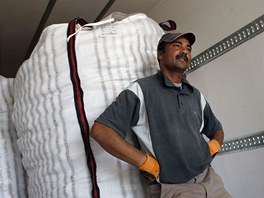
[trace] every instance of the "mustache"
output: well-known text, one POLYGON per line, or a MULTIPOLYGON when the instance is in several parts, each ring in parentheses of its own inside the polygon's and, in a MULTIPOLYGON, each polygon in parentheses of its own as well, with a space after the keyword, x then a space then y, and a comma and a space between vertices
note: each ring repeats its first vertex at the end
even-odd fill
POLYGON ((187 54, 183 53, 179 53, 181 54, 176 55, 176 59, 180 59, 181 58, 185 60, 187 63, 189 60, 187 56, 187 54))

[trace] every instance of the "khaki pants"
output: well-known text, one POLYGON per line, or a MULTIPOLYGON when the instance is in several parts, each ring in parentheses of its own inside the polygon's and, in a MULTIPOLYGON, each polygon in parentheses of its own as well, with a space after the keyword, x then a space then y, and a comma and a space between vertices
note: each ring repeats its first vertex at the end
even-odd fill
POLYGON ((157 184, 149 185, 147 188, 147 192, 148 198, 231 198, 231 195, 225 190, 224 185, 220 177, 217 175, 212 167, 208 167, 205 171, 189 181, 185 183, 181 184, 157 184))

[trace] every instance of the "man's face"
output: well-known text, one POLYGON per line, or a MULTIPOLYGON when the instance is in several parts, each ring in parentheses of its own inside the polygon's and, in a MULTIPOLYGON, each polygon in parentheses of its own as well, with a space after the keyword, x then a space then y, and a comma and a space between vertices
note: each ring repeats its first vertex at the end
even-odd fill
POLYGON ((161 51, 158 52, 158 58, 160 61, 160 65, 161 69, 165 69, 171 71, 183 72, 187 69, 189 64, 191 60, 191 49, 192 49, 189 42, 186 38, 182 37, 179 37, 179 38, 172 42, 166 44, 163 52, 161 51))

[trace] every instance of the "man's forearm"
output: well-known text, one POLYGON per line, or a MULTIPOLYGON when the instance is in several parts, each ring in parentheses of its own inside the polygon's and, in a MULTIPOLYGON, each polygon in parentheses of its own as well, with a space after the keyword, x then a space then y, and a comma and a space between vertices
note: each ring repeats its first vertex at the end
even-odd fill
POLYGON ((214 139, 220 144, 218 145, 222 145, 224 138, 224 134, 223 130, 217 130, 214 134, 210 139, 210 140, 214 139))
POLYGON ((141 166, 145 163, 146 159, 146 154, 140 151, 133 146, 131 145, 121 138, 119 134, 118 134, 112 129, 100 123, 97 122, 96 121, 91 130, 90 136, 94 139, 108 152, 112 155, 124 161, 137 167, 141 166))
POLYGON ((221 150, 221 146, 223 142, 224 136, 224 134, 222 130, 217 130, 211 138, 210 136, 210 142, 209 140, 208 144, 210 151, 211 155, 214 156, 221 150))

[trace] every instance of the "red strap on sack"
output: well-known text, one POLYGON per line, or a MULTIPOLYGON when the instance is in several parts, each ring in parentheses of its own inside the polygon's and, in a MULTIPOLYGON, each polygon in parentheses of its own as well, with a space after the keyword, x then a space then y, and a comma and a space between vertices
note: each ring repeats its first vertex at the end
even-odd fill
MULTIPOLYGON (((96 164, 93 153, 91 149, 89 137, 89 126, 85 112, 84 108, 83 95, 83 91, 82 89, 77 67, 78 67, 76 56, 75 47, 75 35, 71 37, 67 43, 68 61, 69 59, 70 73, 71 79, 73 86, 74 97, 75 105, 77 116, 81 131, 82 137, 84 144, 87 162, 88 168, 90 172, 90 174, 92 185, 92 197, 95 198, 100 198, 100 191, 97 183, 96 172, 96 164)), ((67 33, 67 38, 71 35, 75 33, 76 29, 76 25, 78 24, 82 26, 86 24, 87 24, 87 22, 81 18, 77 18, 69 22, 67 33)))
POLYGON ((176 30, 177 26, 175 21, 171 20, 166 20, 168 21, 160 22, 159 25, 163 30, 168 31, 176 30))

